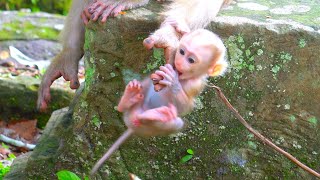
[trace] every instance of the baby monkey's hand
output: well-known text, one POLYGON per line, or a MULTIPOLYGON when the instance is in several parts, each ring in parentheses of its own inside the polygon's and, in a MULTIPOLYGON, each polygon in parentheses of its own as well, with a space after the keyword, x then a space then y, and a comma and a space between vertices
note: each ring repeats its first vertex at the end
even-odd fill
POLYGON ((151 79, 153 80, 155 91, 159 91, 163 89, 164 87, 168 87, 175 91, 175 89, 180 89, 180 84, 178 74, 173 68, 171 64, 167 64, 164 66, 160 66, 159 70, 158 70, 153 74, 151 75, 151 79))
POLYGON ((151 80, 153 81, 154 89, 156 92, 160 91, 166 86, 158 83, 160 82, 158 81, 163 80, 163 77, 155 73, 154 73, 150 75, 151 80))

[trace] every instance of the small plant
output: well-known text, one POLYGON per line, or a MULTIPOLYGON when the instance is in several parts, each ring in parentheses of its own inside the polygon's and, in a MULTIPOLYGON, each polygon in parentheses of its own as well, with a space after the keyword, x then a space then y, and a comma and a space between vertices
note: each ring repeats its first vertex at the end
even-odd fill
POLYGON ((0 162, 0 179, 4 179, 3 178, 10 170, 10 166, 5 166, 1 163, 3 162, 0 162))
POLYGON ((5 149, 9 149, 9 146, 4 143, 2 143, 1 146, 5 149))
MULTIPOLYGON (((10 171, 10 166, 8 165, 4 165, 1 161, 0 164, 0 180, 2 180, 5 175, 10 171)), ((8 161, 12 161, 17 157, 13 154, 11 152, 8 156, 9 157, 4 160, 8 161)), ((8 150, 9 148, 10 147, 5 144, 3 142, 0 147, 1 147, 8 150)))
POLYGON ((193 155, 194 153, 192 149, 187 149, 187 152, 188 154, 181 158, 180 162, 183 163, 185 163, 193 158, 193 155))
MULTIPOLYGON (((55 174, 58 176, 58 180, 81 180, 81 178, 74 173, 70 171, 66 170, 62 170, 57 173, 55 174)), ((85 177, 84 180, 89 180, 89 178, 87 177, 85 177)))

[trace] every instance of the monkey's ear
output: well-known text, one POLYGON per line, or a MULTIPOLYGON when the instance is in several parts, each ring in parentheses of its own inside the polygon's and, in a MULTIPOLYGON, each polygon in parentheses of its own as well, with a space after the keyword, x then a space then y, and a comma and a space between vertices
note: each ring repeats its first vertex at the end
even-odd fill
POLYGON ((220 60, 213 65, 213 66, 209 68, 208 73, 208 75, 213 77, 216 76, 220 76, 224 74, 227 69, 228 65, 227 61, 225 59, 221 59, 223 60, 220 60))

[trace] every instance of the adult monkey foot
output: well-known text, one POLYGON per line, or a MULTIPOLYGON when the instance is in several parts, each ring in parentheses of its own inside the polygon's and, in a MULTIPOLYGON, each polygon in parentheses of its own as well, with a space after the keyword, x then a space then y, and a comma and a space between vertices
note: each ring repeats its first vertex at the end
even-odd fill
POLYGON ((127 0, 121 1, 101 0, 94 0, 93 2, 88 5, 89 6, 85 8, 81 14, 81 18, 86 25, 88 23, 90 19, 94 21, 97 21, 100 16, 101 18, 101 22, 104 23, 106 22, 108 17, 114 17, 120 14, 121 12, 122 11, 127 10, 145 5, 150 1, 148 0, 127 0))
POLYGON ((82 58, 77 56, 80 54, 76 51, 78 50, 65 49, 59 55, 55 57, 51 64, 48 68, 45 74, 41 83, 40 88, 38 92, 37 108, 42 112, 46 111, 51 98, 50 91, 50 87, 55 80, 62 76, 66 81, 70 81, 70 88, 72 89, 76 89, 79 87, 78 72, 78 59, 82 58), (75 60, 70 60, 73 59, 75 60))

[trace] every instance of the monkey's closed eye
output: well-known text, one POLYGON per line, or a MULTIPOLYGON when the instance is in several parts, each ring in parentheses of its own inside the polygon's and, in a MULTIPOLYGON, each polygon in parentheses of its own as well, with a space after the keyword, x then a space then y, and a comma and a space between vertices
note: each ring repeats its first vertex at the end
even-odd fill
POLYGON ((193 63, 196 61, 192 58, 188 58, 188 62, 192 64, 193 63))
POLYGON ((184 55, 185 53, 183 49, 179 49, 181 50, 179 51, 181 55, 184 55))

